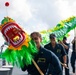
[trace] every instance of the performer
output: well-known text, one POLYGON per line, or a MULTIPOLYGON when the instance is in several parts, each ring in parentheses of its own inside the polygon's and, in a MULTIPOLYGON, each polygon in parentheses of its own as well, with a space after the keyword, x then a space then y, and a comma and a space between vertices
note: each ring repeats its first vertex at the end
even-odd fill
MULTIPOLYGON (((60 45, 61 43, 65 49, 65 50, 67 54, 67 62, 66 62, 68 68, 69 58, 68 60, 68 54, 70 45, 71 44, 67 43, 67 37, 63 37, 63 41, 59 41, 60 45)), ((66 67, 65 70, 65 75, 71 75, 69 73, 69 68, 67 69, 66 67)))
MULTIPOLYGON (((55 74, 52 74, 53 75, 62 75, 62 70, 59 60, 55 55, 55 54, 50 51, 49 51, 41 46, 40 43, 42 41, 41 34, 38 33, 40 32, 32 32, 34 33, 30 33, 32 34, 30 35, 33 41, 34 40, 35 41, 38 51, 38 52, 39 53, 35 54, 35 58, 34 59, 37 64, 41 70, 45 75, 52 75, 50 74, 48 74, 49 65, 51 64, 55 69, 56 70, 55 74)), ((29 74, 27 75, 40 75, 36 68, 34 64, 33 64, 26 66, 26 65, 22 68, 22 72, 23 71, 27 70, 29 74)), ((25 65, 25 58, 23 61, 25 65)))
POLYGON ((74 75, 75 75, 75 66, 76 54, 76 37, 74 37, 74 39, 72 41, 72 48, 73 52, 72 50, 71 61, 72 71, 74 75))
MULTIPOLYGON (((49 50, 56 54, 57 57, 59 58, 60 62, 64 64, 63 66, 66 67, 67 66, 66 63, 67 58, 66 57, 66 53, 64 48, 60 43, 59 45, 56 41, 56 37, 55 34, 52 33, 52 35, 51 33, 49 39, 50 37, 50 43, 46 44, 44 47, 49 50)), ((52 67, 52 69, 53 69, 53 68, 52 67)), ((54 71, 54 73, 55 73, 55 72, 54 71)))

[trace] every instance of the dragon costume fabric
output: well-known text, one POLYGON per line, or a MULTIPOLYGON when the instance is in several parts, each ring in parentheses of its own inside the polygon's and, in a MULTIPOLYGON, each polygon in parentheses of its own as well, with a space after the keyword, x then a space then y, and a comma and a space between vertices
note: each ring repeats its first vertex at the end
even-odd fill
POLYGON ((36 51, 38 51, 34 42, 35 41, 32 41, 29 37, 29 35, 25 32, 23 30, 14 20, 8 17, 5 17, 2 21, 0 27, 1 32, 7 43, 9 44, 7 50, 6 48, 5 52, 3 52, 1 56, 3 56, 1 57, 7 59, 5 60, 13 64, 14 66, 16 63, 17 66, 22 67, 23 67, 23 62, 22 61, 24 57, 25 61, 25 64, 28 65, 32 63, 32 59, 34 58, 34 54, 38 52, 36 51))
POLYGON ((41 31, 40 33, 41 33, 43 38, 42 43, 44 45, 49 42, 49 35, 50 33, 54 33, 56 35, 57 39, 58 41, 58 39, 61 40, 63 40, 61 39, 65 36, 68 37, 69 36, 68 33, 76 27, 76 17, 74 16, 70 17, 68 19, 60 21, 54 28, 46 30, 41 31), (47 38, 47 36, 48 36, 48 37, 47 38))

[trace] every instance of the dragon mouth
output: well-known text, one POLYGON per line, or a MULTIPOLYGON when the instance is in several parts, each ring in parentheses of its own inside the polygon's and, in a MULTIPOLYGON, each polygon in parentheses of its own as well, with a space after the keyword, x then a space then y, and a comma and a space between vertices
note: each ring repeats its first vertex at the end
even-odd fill
POLYGON ((2 32, 6 38, 6 40, 14 46, 18 46, 19 45, 23 42, 24 38, 24 35, 20 32, 18 31, 20 30, 19 27, 15 26, 17 25, 12 24, 8 24, 4 26, 2 32))

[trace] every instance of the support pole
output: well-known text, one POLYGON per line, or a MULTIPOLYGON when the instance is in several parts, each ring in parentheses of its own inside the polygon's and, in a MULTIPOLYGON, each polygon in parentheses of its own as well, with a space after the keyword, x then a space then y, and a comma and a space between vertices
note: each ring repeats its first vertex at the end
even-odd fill
POLYGON ((40 75, 44 75, 44 74, 41 70, 37 64, 34 60, 33 58, 32 61, 35 66, 40 74, 40 75))

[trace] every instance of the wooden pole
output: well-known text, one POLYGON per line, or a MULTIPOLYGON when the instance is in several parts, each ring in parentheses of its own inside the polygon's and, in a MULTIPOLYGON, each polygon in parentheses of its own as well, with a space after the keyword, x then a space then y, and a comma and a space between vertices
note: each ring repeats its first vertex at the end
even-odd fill
POLYGON ((33 64, 34 64, 38 71, 39 71, 40 75, 44 75, 44 74, 41 70, 37 64, 34 60, 33 58, 32 60, 33 64))

